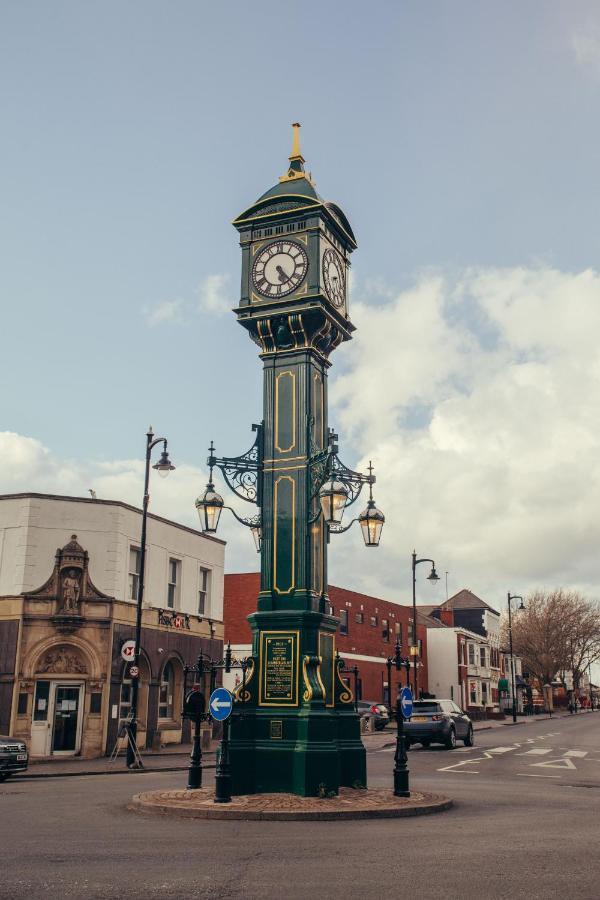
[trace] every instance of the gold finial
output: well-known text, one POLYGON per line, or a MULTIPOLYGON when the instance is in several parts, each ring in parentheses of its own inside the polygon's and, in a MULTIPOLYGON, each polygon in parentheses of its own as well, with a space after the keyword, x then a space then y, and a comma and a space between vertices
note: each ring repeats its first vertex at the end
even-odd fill
POLYGON ((290 161, 297 159, 299 159, 304 163, 304 159, 302 156, 300 148, 300 131, 301 125, 297 122, 292 124, 293 131, 292 150, 290 157, 289 156, 290 161))
POLYGON ((292 151, 289 157, 289 164, 287 173, 279 178, 279 182, 285 182, 304 178, 314 185, 311 176, 304 171, 304 163, 305 161, 300 149, 300 129, 301 125, 298 121, 292 124, 293 133, 292 144, 292 151))

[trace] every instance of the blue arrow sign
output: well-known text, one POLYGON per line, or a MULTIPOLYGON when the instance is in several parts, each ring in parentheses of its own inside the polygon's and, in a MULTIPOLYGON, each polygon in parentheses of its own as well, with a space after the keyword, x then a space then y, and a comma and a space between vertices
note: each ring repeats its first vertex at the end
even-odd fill
POLYGON ((231 694, 227 689, 221 687, 214 690, 210 696, 209 705, 210 716, 217 721, 223 721, 229 717, 232 711, 233 705, 233 698, 231 694))
POLYGON ((400 699, 400 704, 403 717, 406 719, 411 717, 413 710, 413 698, 412 693, 409 687, 405 687, 401 690, 400 699))

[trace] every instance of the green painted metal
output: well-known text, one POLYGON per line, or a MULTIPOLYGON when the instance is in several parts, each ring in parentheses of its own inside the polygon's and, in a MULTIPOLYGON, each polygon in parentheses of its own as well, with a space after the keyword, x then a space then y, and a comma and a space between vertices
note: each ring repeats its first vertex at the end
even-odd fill
POLYGON ((234 793, 283 792, 310 795, 338 790, 340 786, 366 786, 366 760, 352 693, 344 678, 341 660, 335 658, 335 635, 340 621, 330 614, 327 593, 327 527, 318 515, 317 478, 310 458, 328 446, 327 381, 331 352, 354 331, 345 306, 336 307, 325 291, 322 260, 325 250, 333 248, 345 267, 356 244, 350 225, 339 207, 321 200, 307 178, 277 184, 235 221, 242 250, 242 286, 237 318, 259 347, 264 369, 262 444, 258 475, 262 515, 261 583, 256 612, 248 618, 253 632, 252 658, 245 685, 238 689, 231 721, 230 748, 234 793), (258 256, 277 241, 301 246, 309 262, 304 279, 286 296, 266 297, 259 294, 253 272, 258 256))

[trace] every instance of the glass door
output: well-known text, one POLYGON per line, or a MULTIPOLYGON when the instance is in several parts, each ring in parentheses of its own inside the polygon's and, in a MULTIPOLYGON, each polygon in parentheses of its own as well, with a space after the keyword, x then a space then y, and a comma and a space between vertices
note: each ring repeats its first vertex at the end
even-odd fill
POLYGON ((57 684, 55 688, 54 717, 54 722, 52 746, 52 753, 75 753, 78 749, 78 733, 81 686, 62 686, 57 684))

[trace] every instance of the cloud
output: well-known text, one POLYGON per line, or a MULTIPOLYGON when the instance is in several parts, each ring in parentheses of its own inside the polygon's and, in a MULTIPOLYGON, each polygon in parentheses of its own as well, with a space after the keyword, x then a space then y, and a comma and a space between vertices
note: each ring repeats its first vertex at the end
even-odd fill
POLYGON ((181 323, 183 320, 184 306, 183 301, 179 299, 164 301, 156 305, 151 309, 145 309, 144 314, 148 325, 154 327, 168 322, 173 323, 181 323))
MULTIPOLYGON (((354 302, 351 313, 357 328, 355 339, 336 351, 330 375, 330 423, 340 434, 340 458, 363 472, 372 458, 376 472, 375 499, 387 517, 379 550, 364 550, 357 525, 345 535, 331 537, 329 565, 331 583, 410 603, 410 555, 414 547, 423 556, 435 558, 442 581, 435 587, 419 575, 418 602, 435 602, 445 596, 444 572, 448 572, 450 593, 467 586, 493 605, 503 605, 507 590, 523 593, 536 586, 567 586, 598 597, 598 547, 600 543, 600 362, 597 343, 600 332, 600 275, 592 269, 572 274, 541 266, 536 268, 472 269, 455 274, 428 272, 404 292, 372 280, 368 302, 354 302)), ((100 499, 119 499, 140 506, 143 480, 143 460, 86 461, 59 458, 34 437, 0 432, 0 458, 9 462, 0 471, 0 492, 35 491, 85 496, 92 487, 100 499)), ((152 479, 151 511, 196 527, 194 501, 206 484, 206 471, 176 459, 177 469, 166 480, 152 479)), ((218 535, 228 541, 225 566, 229 572, 258 569, 250 534, 225 510, 218 535)), ((365 505, 364 495, 346 515, 347 522, 365 505)), ((365 285, 358 278, 356 296, 366 297, 365 285)), ((219 488, 228 502, 232 501, 221 479, 219 488)))
POLYGON ((583 67, 592 67, 600 76, 600 28, 591 26, 590 28, 577 30, 572 34, 571 41, 572 47, 577 63, 583 67))
MULTIPOLYGON (((406 602, 409 596, 410 554, 414 545, 423 556, 435 556, 440 572, 450 571, 450 592, 467 585, 492 603, 500 603, 507 589, 523 591, 537 584, 576 586, 597 596, 597 547, 600 542, 600 364, 596 345, 600 326, 600 275, 591 270, 572 275, 547 268, 470 270, 457 277, 427 275, 412 289, 373 305, 355 304, 352 316, 358 328, 356 340, 344 350, 345 372, 330 376, 331 422, 338 427, 343 456, 354 450, 362 470, 373 457, 377 476, 376 499, 388 518, 375 565, 369 552, 360 564, 344 541, 332 546, 330 570, 334 581, 352 570, 365 591, 395 593, 406 602)), ((435 594, 427 593, 420 599, 433 602, 443 594, 443 582, 435 594)))
POLYGON ((198 309, 203 312, 213 315, 221 315, 230 311, 234 304, 234 302, 226 291, 229 281, 229 275, 217 274, 206 276, 197 288, 198 309))
MULTIPOLYGON (((144 460, 138 459, 105 461, 62 459, 56 456, 37 439, 11 432, 0 432, 0 456, 6 463, 0 472, 0 494, 35 492, 90 498, 89 489, 94 489, 99 500, 119 500, 141 508, 144 478, 144 460)), ((200 468, 176 460, 176 468, 167 479, 152 477, 150 488, 150 511, 186 525, 200 529, 194 503, 197 496, 204 491, 208 474, 200 468)), ((238 526, 230 512, 225 511, 222 516, 218 536, 227 542, 226 563, 230 571, 242 569, 251 570, 258 565, 252 538, 248 529, 238 526)), ((248 510, 237 509, 239 514, 248 515, 248 510)), ((228 496, 226 503, 234 505, 228 496)))

